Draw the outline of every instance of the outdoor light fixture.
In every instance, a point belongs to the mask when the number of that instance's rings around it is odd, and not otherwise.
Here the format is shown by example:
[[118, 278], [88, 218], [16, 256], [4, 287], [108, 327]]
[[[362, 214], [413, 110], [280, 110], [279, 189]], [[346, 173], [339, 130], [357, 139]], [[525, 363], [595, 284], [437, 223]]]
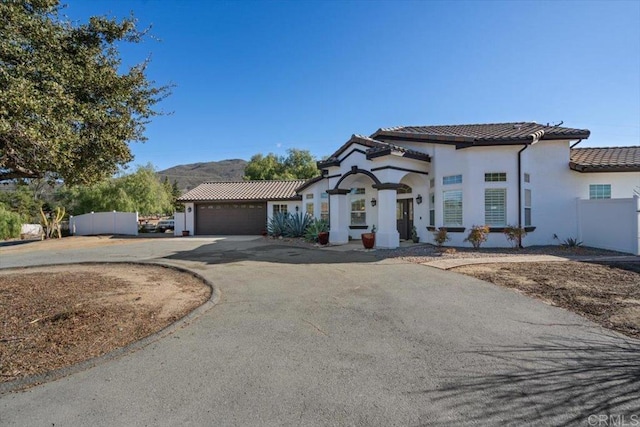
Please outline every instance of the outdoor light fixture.
[[295, 209], [296, 212], [300, 211], [299, 210], [299, 206], [296, 206]]
[[374, 207], [376, 206], [377, 202], [375, 198], [372, 198], [371, 201], [371, 206]]
[[423, 200], [422, 196], [419, 194], [416, 198], [416, 200], [417, 204], [421, 204]]

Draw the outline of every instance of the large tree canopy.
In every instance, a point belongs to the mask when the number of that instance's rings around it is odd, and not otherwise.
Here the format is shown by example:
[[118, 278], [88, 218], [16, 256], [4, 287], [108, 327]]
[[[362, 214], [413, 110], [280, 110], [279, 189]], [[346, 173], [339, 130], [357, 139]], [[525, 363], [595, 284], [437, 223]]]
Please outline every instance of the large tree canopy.
[[286, 157], [280, 156], [270, 153], [266, 156], [259, 154], [254, 155], [246, 166], [244, 173], [244, 180], [266, 180], [289, 179], [307, 179], [319, 175], [320, 171], [317, 168], [315, 160], [308, 150], [289, 149]]
[[121, 42], [139, 42], [144, 34], [137, 30], [133, 19], [118, 21], [102, 17], [92, 17], [87, 24], [73, 24], [61, 18], [58, 0], [12, 0], [0, 2], [0, 180], [45, 177], [62, 180], [70, 184], [79, 183], [88, 184], [112, 175], [121, 167], [133, 159], [128, 143], [132, 141], [144, 141], [145, 125], [151, 117], [159, 114], [152, 107], [168, 93], [168, 86], [157, 87], [145, 77], [146, 61], [132, 67], [123, 73], [119, 72], [121, 62], [117, 45]]
[[67, 207], [68, 213], [76, 215], [91, 212], [117, 211], [124, 212], [138, 212], [142, 215], [173, 213], [173, 204], [172, 187], [161, 182], [157, 175], [153, 166], [149, 164], [145, 166], [138, 166], [135, 172], [117, 178], [113, 178], [88, 186], [75, 186], [69, 187], [65, 185], [57, 194], [57, 200]]

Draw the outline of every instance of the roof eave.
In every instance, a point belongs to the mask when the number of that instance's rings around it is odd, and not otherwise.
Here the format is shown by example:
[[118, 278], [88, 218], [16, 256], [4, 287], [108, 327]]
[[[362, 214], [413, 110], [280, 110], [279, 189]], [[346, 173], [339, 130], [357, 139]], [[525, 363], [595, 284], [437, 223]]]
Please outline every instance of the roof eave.
[[640, 172], [640, 165], [604, 165], [600, 166], [586, 165], [579, 164], [574, 162], [570, 162], [569, 165], [570, 169], [582, 173], [586, 173], [615, 172]]

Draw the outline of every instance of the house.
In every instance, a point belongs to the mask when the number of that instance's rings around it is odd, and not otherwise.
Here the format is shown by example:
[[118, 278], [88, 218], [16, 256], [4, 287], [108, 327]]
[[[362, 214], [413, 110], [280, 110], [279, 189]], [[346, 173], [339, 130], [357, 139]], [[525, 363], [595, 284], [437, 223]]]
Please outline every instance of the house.
[[296, 193], [296, 189], [305, 183], [305, 179], [285, 181], [251, 181], [229, 182], [205, 182], [177, 199], [185, 204], [186, 227], [182, 226], [183, 221], [177, 213], [176, 220], [181, 222], [180, 226], [176, 223], [176, 234], [183, 230], [189, 230], [190, 234], [205, 235], [259, 235], [265, 231], [267, 222], [272, 212], [299, 212], [301, 196]]
[[[379, 129], [370, 136], [354, 135], [327, 159], [317, 163], [323, 175], [298, 185], [294, 194], [279, 194], [300, 211], [330, 220], [330, 243], [340, 244], [359, 238], [361, 233], [376, 227], [376, 246], [386, 248], [397, 248], [400, 240], [409, 238], [414, 226], [422, 242], [433, 242], [432, 231], [440, 227], [447, 228], [452, 245], [463, 245], [471, 226], [489, 224], [491, 232], [485, 246], [508, 246], [502, 231], [509, 224], [527, 229], [526, 245], [556, 244], [567, 237], [580, 238], [584, 228], [579, 222], [595, 215], [606, 215], [609, 199], [626, 200], [631, 207], [640, 188], [640, 147], [581, 148], [576, 146], [590, 135], [590, 130], [545, 125], [529, 122], [509, 123], [435, 126], [405, 126]], [[213, 229], [198, 227], [198, 217], [205, 204], [228, 203], [198, 186], [179, 200], [193, 203], [196, 235]], [[621, 229], [621, 236], [628, 236], [629, 247], [638, 249], [638, 209], [624, 208], [629, 218], [622, 224], [615, 220], [606, 226]], [[267, 210], [274, 210], [277, 200], [266, 192], [262, 200]], [[588, 206], [578, 200], [597, 201]], [[587, 216], [580, 214], [585, 209], [590, 210]]]

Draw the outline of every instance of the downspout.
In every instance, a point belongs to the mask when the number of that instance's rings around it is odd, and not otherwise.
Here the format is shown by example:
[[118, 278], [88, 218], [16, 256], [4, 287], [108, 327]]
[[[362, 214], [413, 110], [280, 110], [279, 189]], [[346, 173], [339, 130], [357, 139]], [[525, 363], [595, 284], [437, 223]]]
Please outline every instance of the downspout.
[[[518, 228], [522, 228], [522, 184], [523, 178], [521, 162], [522, 163], [521, 155], [529, 146], [537, 143], [544, 135], [544, 130], [540, 130], [530, 135], [532, 138], [532, 142], [529, 144], [525, 144], [522, 149], [518, 150], [517, 168], [518, 178]], [[523, 248], [522, 243], [522, 236], [519, 237], [518, 246], [519, 248]]]
[[570, 149], [571, 149], [578, 145], [582, 140], [583, 139], [579, 139], [577, 142], [571, 145], [570, 144]]

